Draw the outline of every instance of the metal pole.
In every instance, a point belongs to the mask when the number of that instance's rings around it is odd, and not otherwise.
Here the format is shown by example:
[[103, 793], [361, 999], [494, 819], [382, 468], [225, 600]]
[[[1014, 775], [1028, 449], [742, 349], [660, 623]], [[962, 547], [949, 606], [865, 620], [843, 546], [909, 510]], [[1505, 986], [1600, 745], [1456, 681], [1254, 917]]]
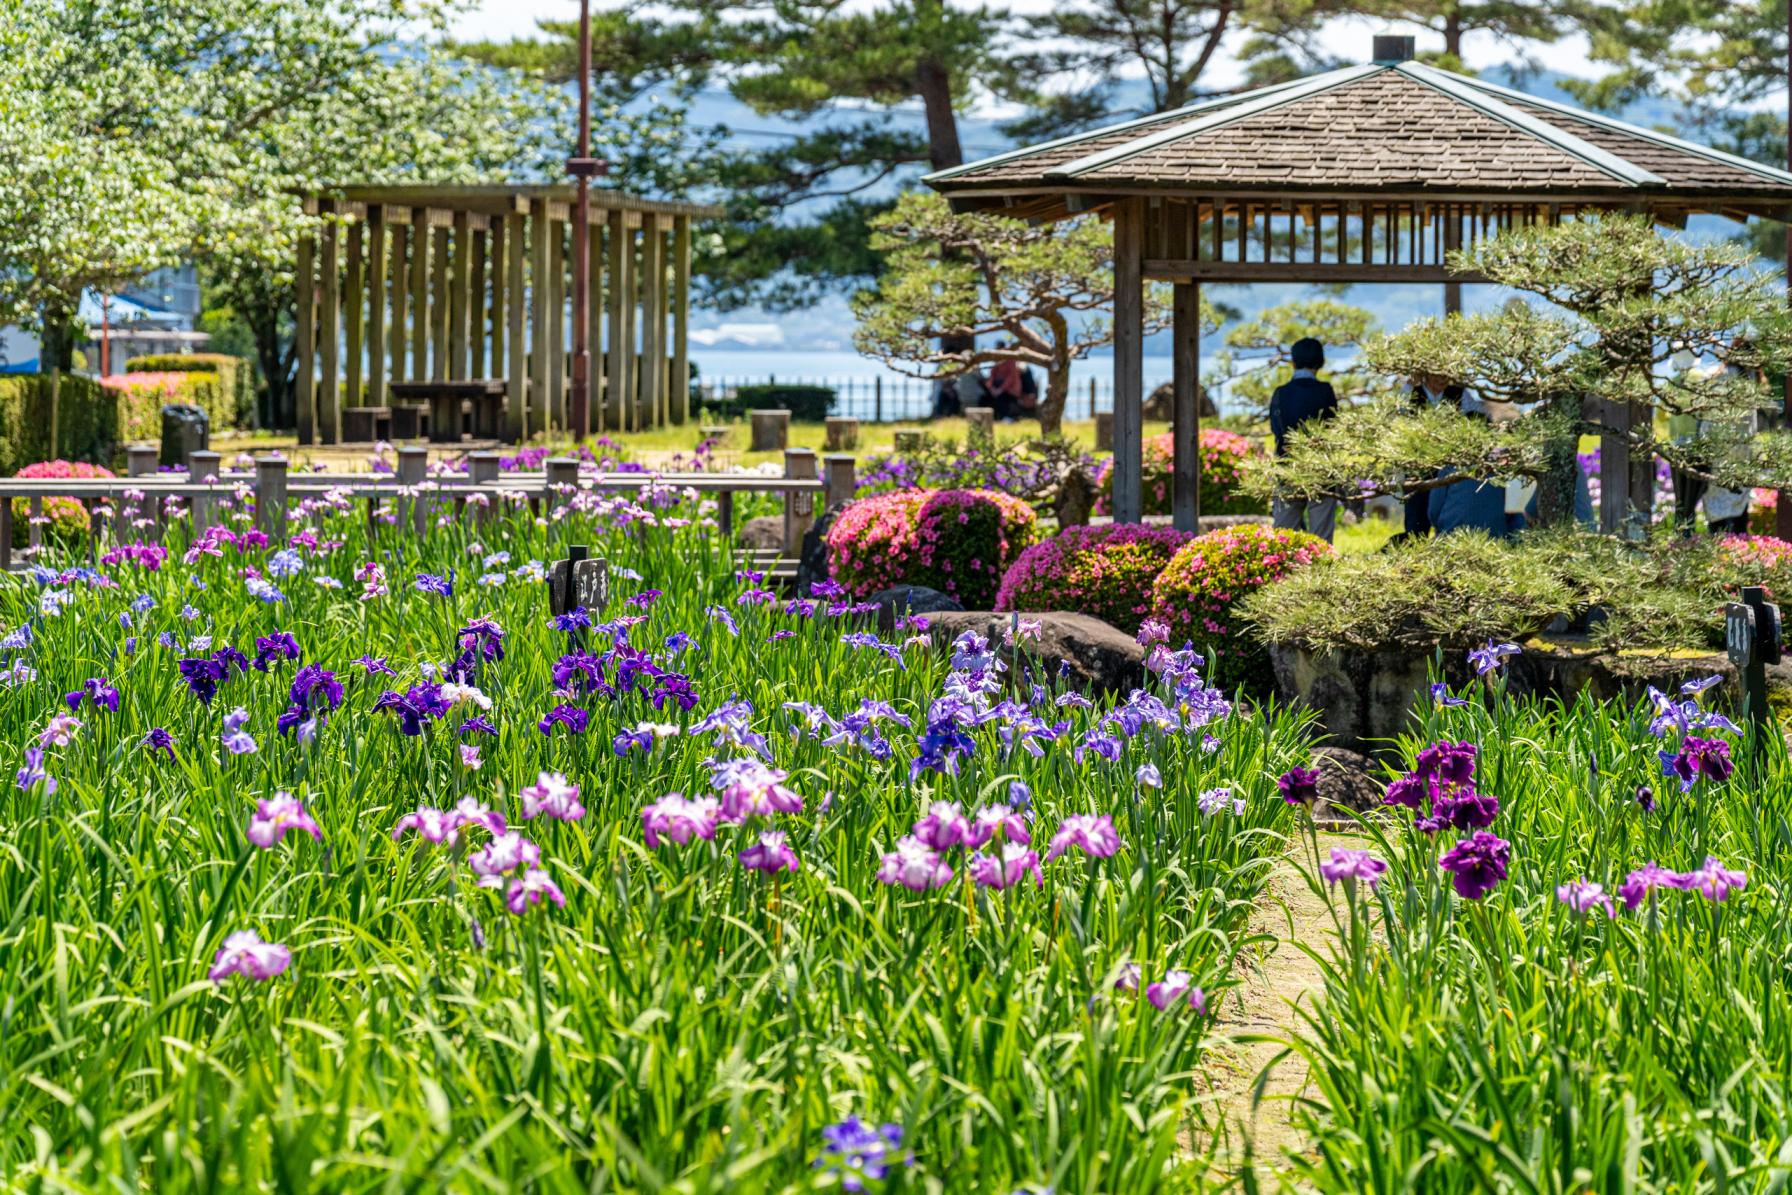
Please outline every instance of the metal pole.
[[602, 172], [605, 165], [590, 156], [590, 87], [592, 68], [589, 0], [580, 0], [579, 39], [579, 103], [577, 155], [567, 162], [567, 171], [577, 179], [576, 211], [573, 230], [573, 348], [568, 412], [571, 434], [575, 444], [588, 436], [590, 429], [589, 394], [590, 363], [589, 326], [589, 260], [590, 178]]

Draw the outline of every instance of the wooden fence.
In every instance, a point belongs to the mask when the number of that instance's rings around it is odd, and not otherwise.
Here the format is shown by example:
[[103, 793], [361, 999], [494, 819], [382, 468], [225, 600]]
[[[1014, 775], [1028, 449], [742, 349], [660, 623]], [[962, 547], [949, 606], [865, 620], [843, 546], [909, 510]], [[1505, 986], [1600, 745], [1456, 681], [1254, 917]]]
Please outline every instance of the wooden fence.
[[[219, 452], [193, 452], [186, 475], [156, 472], [156, 447], [144, 444], [129, 449], [130, 475], [122, 478], [0, 479], [0, 570], [14, 567], [14, 499], [27, 501], [29, 546], [41, 547], [41, 520], [46, 499], [65, 498], [81, 502], [92, 518], [102, 506], [111, 510], [118, 542], [159, 538], [169, 521], [163, 506], [170, 498], [188, 501], [195, 534], [219, 522], [218, 503], [241, 490], [255, 496], [257, 526], [276, 544], [286, 541], [290, 503], [338, 495], [365, 504], [370, 524], [387, 503], [421, 535], [438, 512], [452, 506], [458, 518], [489, 518], [494, 500], [524, 501], [539, 510], [565, 504], [578, 492], [637, 492], [653, 489], [686, 489], [715, 498], [721, 534], [730, 543], [735, 533], [735, 494], [756, 492], [783, 496], [782, 555], [767, 562], [787, 572], [813, 519], [818, 496], [827, 507], [849, 499], [856, 488], [856, 460], [849, 454], [827, 454], [822, 471], [813, 450], [787, 449], [782, 476], [721, 473], [622, 473], [587, 471], [573, 458], [550, 458], [542, 471], [501, 473], [498, 452], [470, 452], [466, 474], [429, 475], [424, 447], [399, 447], [395, 474], [290, 472], [288, 460], [275, 456], [257, 457], [253, 471], [223, 471]], [[125, 535], [123, 509], [128, 493], [154, 525], [147, 536]]]

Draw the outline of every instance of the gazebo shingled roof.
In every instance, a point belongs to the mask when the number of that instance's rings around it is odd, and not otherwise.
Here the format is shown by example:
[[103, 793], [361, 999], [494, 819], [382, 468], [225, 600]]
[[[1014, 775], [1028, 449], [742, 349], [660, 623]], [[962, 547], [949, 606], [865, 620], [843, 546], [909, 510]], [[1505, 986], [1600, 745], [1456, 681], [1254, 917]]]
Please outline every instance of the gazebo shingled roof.
[[[1696, 213], [1792, 220], [1792, 173], [1559, 102], [1410, 61], [1410, 38], [1376, 38], [1378, 61], [1216, 99], [998, 155], [925, 176], [959, 210], [989, 210], [1045, 222], [1094, 211], [1115, 222], [1114, 513], [1121, 522], [1141, 518], [1142, 285], [1149, 280], [1175, 283], [1173, 516], [1178, 528], [1198, 526], [1197, 406], [1199, 285], [1203, 282], [1391, 282], [1444, 284], [1445, 310], [1460, 309], [1460, 284], [1481, 278], [1449, 269], [1446, 255], [1505, 229], [1601, 211], [1636, 211], [1677, 226]], [[1631, 461], [1625, 432], [1636, 412], [1604, 412], [1603, 460], [1632, 484], [1603, 487], [1602, 522], [1616, 528], [1631, 505], [1647, 509], [1654, 482], [1648, 461]]]

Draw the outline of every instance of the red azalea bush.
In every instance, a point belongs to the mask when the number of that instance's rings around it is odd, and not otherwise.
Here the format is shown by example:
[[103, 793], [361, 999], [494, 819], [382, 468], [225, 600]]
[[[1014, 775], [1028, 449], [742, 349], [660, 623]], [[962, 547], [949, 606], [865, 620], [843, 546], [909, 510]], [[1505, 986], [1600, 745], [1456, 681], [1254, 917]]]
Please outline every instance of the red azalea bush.
[[[43, 516], [46, 521], [40, 529], [45, 541], [72, 542], [84, 538], [91, 530], [91, 521], [86, 508], [77, 499], [50, 497], [43, 501]], [[85, 462], [58, 459], [24, 466], [15, 475], [21, 479], [108, 478], [116, 476], [109, 469]], [[29, 543], [29, 499], [16, 497], [13, 501], [13, 539], [15, 548]]]
[[[1244, 477], [1263, 452], [1258, 444], [1245, 436], [1219, 428], [1203, 428], [1200, 435], [1200, 506], [1202, 515], [1266, 514], [1264, 502], [1243, 492]], [[1143, 514], [1170, 515], [1171, 511], [1173, 434], [1167, 433], [1147, 438], [1143, 444], [1142, 467]], [[1101, 494], [1097, 506], [1098, 513], [1110, 513], [1112, 458], [1102, 465], [1100, 481]]]
[[1154, 584], [1180, 548], [1194, 538], [1193, 533], [1141, 525], [1072, 526], [1054, 537], [1025, 549], [1007, 570], [996, 598], [996, 611], [1032, 611], [1065, 610], [1092, 614], [1133, 635], [1151, 611]]
[[1246, 594], [1320, 558], [1335, 555], [1331, 544], [1304, 532], [1247, 525], [1213, 531], [1190, 540], [1169, 563], [1154, 585], [1152, 616], [1170, 626], [1173, 648], [1191, 639], [1208, 659], [1212, 682], [1229, 688], [1245, 682], [1260, 683], [1267, 680], [1267, 658], [1263, 648], [1234, 624], [1233, 607]]
[[1009, 561], [1035, 537], [1037, 516], [1026, 502], [992, 490], [903, 490], [852, 501], [840, 511], [827, 535], [831, 576], [860, 598], [900, 584], [925, 586], [953, 596], [968, 609], [989, 609]]

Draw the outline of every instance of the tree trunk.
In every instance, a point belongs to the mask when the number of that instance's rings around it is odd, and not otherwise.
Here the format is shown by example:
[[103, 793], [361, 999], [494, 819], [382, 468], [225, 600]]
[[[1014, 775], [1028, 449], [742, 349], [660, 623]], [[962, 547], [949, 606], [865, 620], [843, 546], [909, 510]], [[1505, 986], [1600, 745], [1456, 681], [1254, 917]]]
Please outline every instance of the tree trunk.
[[1060, 435], [1062, 422], [1068, 399], [1070, 379], [1070, 369], [1068, 360], [1059, 360], [1052, 363], [1046, 370], [1047, 380], [1045, 393], [1037, 410], [1042, 436], [1053, 437]]
[[270, 429], [287, 429], [295, 424], [286, 420], [286, 405], [291, 389], [288, 368], [278, 332], [278, 311], [257, 311], [245, 314], [254, 334], [258, 362], [265, 384], [266, 393], [264, 425]]
[[[917, 65], [916, 88], [924, 108], [928, 137], [931, 168], [936, 171], [960, 165], [964, 160], [953, 103], [950, 71], [941, 60], [924, 57]], [[974, 346], [973, 337], [942, 337], [939, 342], [942, 351], [952, 353], [969, 352]]]
[[1460, 66], [1462, 54], [1463, 25], [1459, 12], [1452, 10], [1445, 16], [1444, 23], [1445, 52], [1454, 57]]
[[1564, 525], [1573, 519], [1575, 496], [1577, 487], [1580, 398], [1554, 400], [1544, 418], [1561, 419], [1572, 431], [1567, 434], [1551, 436], [1545, 443], [1546, 470], [1544, 476], [1538, 479], [1536, 524], [1540, 527]]

